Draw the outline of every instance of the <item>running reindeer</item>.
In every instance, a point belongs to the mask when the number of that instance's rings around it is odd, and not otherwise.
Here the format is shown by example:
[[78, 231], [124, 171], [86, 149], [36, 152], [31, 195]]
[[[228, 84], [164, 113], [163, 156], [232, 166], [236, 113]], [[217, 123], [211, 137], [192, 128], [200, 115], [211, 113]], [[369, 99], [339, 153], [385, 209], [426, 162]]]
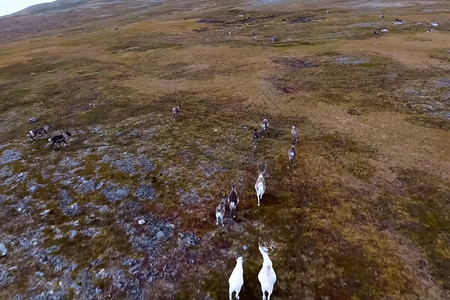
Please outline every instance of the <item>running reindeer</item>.
[[174, 122], [175, 121], [179, 114], [180, 110], [180, 104], [177, 100], [176, 104], [177, 104], [176, 106], [172, 108], [173, 118]]
[[265, 120], [264, 118], [260, 125], [261, 127], [262, 133], [266, 133], [264, 132], [268, 129], [269, 125], [268, 121], [265, 117]]
[[262, 197], [266, 189], [266, 186], [265, 181], [263, 176], [266, 170], [267, 166], [267, 164], [265, 164], [264, 171], [260, 172], [258, 167], [258, 173], [259, 175], [257, 181], [256, 179], [255, 188], [256, 192], [258, 201], [258, 206], [260, 206], [260, 200], [262, 200]]
[[239, 299], [239, 293], [242, 287], [244, 282], [243, 275], [243, 258], [239, 256], [236, 260], [236, 265], [232, 273], [229, 278], [229, 299], [231, 300], [233, 299], [232, 296], [234, 292], [235, 294], [236, 299]]
[[220, 203], [216, 208], [216, 225], [219, 225], [219, 219], [221, 224], [223, 227], [224, 225], [223, 221], [225, 214], [227, 197], [221, 193], [220, 194], [221, 201]]
[[50, 125], [46, 124], [44, 126], [36, 129], [31, 130], [27, 133], [27, 137], [34, 141], [38, 134], [39, 135], [44, 134], [48, 136], [48, 132], [51, 127]]
[[57, 135], [50, 138], [47, 140], [51, 143], [51, 147], [53, 150], [56, 143], [58, 144], [58, 148], [60, 148], [61, 143], [65, 143], [63, 144], [67, 145], [66, 139], [72, 135], [69, 131], [65, 130], [63, 130], [63, 134], [61, 135]]
[[[263, 245], [259, 244], [259, 250], [263, 258], [263, 264], [261, 269], [258, 275], [258, 279], [260, 282], [263, 295], [262, 299], [270, 300], [270, 297], [273, 291], [273, 287], [276, 281], [276, 274], [272, 266], [272, 262], [268, 254], [268, 249], [269, 247], [272, 251], [274, 247], [273, 241], [270, 247]], [[267, 299], [266, 296], [266, 291], [267, 293]]]
[[235, 219], [237, 207], [239, 203], [239, 200], [236, 189], [234, 183], [232, 186], [232, 189], [228, 197], [228, 199], [229, 207], [232, 219]]
[[294, 161], [296, 154], [295, 144], [292, 144], [292, 145], [288, 152], [289, 166], [287, 168], [289, 169], [292, 165]]
[[298, 131], [295, 126], [292, 126], [291, 134], [292, 138], [292, 145], [295, 145], [298, 141]]

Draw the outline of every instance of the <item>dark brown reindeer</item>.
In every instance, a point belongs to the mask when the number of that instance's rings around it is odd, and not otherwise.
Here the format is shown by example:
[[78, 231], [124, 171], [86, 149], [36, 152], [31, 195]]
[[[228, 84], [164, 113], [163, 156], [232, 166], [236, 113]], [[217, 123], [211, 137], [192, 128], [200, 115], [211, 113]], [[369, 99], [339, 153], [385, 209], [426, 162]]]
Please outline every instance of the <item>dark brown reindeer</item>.
[[55, 144], [58, 144], [58, 148], [60, 147], [61, 143], [65, 143], [63, 144], [67, 145], [66, 139], [70, 136], [72, 135], [69, 131], [65, 130], [63, 130], [63, 134], [61, 135], [57, 135], [50, 138], [48, 140], [51, 144], [51, 148], [54, 149]]
[[229, 207], [232, 219], [235, 219], [237, 207], [239, 203], [239, 200], [236, 189], [234, 183], [232, 186], [232, 189], [228, 197], [228, 199]]
[[51, 127], [50, 125], [46, 124], [45, 125], [39, 128], [31, 130], [27, 133], [27, 137], [34, 141], [36, 139], [37, 135], [41, 135], [45, 133], [48, 137], [48, 132]]

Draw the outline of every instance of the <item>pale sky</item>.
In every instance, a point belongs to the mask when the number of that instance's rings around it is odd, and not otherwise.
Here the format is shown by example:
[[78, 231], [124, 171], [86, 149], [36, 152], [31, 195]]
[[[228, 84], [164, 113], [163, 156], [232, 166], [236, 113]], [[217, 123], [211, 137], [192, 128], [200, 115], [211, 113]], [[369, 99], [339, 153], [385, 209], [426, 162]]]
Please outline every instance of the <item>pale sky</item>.
[[52, 2], [55, 0], [0, 0], [0, 16], [11, 14], [18, 11], [35, 4], [42, 3]]

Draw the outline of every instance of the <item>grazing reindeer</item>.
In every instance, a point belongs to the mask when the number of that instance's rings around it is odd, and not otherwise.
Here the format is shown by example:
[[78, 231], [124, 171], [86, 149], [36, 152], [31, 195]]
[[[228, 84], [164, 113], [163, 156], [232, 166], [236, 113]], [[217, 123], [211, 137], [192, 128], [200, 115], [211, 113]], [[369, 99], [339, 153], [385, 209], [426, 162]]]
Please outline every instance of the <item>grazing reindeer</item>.
[[57, 142], [58, 144], [58, 148], [60, 147], [61, 143], [65, 143], [63, 144], [67, 145], [66, 140], [68, 137], [72, 135], [69, 131], [65, 130], [63, 130], [63, 134], [61, 135], [54, 136], [48, 139], [49, 142], [51, 142], [51, 148], [54, 149], [54, 146]]
[[223, 226], [224, 226], [223, 221], [225, 215], [226, 203], [226, 197], [223, 196], [222, 193], [220, 194], [221, 200], [220, 204], [216, 207], [216, 225], [219, 225], [219, 219], [221, 224]]
[[293, 164], [296, 154], [295, 144], [293, 144], [288, 152], [289, 163], [288, 170], [289, 168], [289, 167]]
[[260, 125], [261, 127], [262, 132], [264, 133], [267, 129], [269, 126], [268, 120], [265, 118], [261, 123]]
[[[265, 246], [259, 245], [259, 250], [263, 257], [263, 264], [261, 269], [258, 275], [258, 279], [260, 282], [263, 295], [262, 299], [270, 300], [270, 296], [272, 293], [274, 285], [276, 281], [276, 274], [272, 266], [272, 262], [269, 257], [268, 252], [268, 248]], [[273, 243], [269, 248], [273, 250]], [[266, 291], [268, 295], [266, 299]]]
[[298, 131], [295, 126], [292, 126], [291, 134], [292, 136], [292, 145], [295, 145], [297, 143], [298, 139]]
[[174, 122], [177, 116], [178, 117], [180, 110], [180, 103], [177, 102], [176, 104], [177, 104], [176, 106], [172, 108], [173, 118]]
[[232, 189], [228, 197], [229, 209], [230, 209], [231, 217], [234, 219], [236, 215], [236, 213], [237, 207], [239, 203], [239, 199], [237, 195], [236, 189], [234, 183], [232, 186]]
[[378, 17], [381, 19], [384, 19], [384, 14], [382, 14]]
[[235, 295], [236, 299], [239, 299], [239, 293], [242, 287], [244, 282], [243, 275], [243, 258], [239, 256], [236, 260], [236, 265], [232, 273], [229, 278], [229, 299], [232, 300], [232, 296], [235, 291]]
[[254, 147], [256, 150], [257, 146], [259, 137], [257, 131], [257, 130], [255, 127], [253, 134], [253, 139]]
[[44, 126], [36, 129], [30, 130], [28, 134], [27, 132], [27, 137], [31, 138], [31, 140], [35, 141], [36, 136], [45, 133], [48, 137], [48, 132], [51, 127], [50, 125], [46, 124]]
[[265, 166], [264, 171], [261, 172], [258, 170], [259, 175], [257, 181], [256, 179], [255, 188], [256, 192], [258, 201], [258, 206], [260, 206], [260, 201], [266, 189], [266, 186], [265, 181], [263, 175], [265, 173], [267, 165], [265, 163]]

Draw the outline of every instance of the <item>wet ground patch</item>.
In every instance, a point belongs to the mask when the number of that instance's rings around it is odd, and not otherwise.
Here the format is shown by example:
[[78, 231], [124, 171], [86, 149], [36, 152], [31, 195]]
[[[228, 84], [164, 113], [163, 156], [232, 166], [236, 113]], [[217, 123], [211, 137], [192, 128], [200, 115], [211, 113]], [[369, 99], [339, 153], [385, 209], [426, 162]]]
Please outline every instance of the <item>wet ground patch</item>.
[[297, 59], [296, 58], [280, 57], [281, 58], [277, 58], [273, 59], [273, 62], [291, 69], [297, 69], [312, 68], [317, 67], [320, 65], [309, 60]]

